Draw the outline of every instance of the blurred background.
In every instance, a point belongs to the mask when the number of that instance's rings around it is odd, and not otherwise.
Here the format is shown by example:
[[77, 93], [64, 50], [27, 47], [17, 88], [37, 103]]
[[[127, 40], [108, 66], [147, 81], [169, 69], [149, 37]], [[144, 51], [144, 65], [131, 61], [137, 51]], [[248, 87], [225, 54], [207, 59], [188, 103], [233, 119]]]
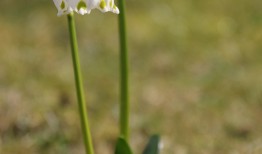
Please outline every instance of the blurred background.
[[[143, 1], [127, 0], [127, 8], [130, 72], [131, 130], [131, 145], [136, 154], [141, 153], [151, 133], [160, 133], [164, 144], [161, 154], [262, 154], [262, 148], [262, 10], [262, 0], [221, 0], [217, 1], [203, 0], [153, 0]], [[0, 0], [0, 154], [84, 154], [77, 104], [76, 99], [66, 16], [56, 17], [57, 11], [51, 0], [26, 0], [20, 1]], [[95, 9], [90, 15], [82, 16], [76, 15], [77, 28], [81, 60], [91, 128], [97, 154], [112, 154], [114, 145], [118, 134], [119, 74], [119, 56], [117, 20], [117, 16], [111, 13], [103, 14]]]

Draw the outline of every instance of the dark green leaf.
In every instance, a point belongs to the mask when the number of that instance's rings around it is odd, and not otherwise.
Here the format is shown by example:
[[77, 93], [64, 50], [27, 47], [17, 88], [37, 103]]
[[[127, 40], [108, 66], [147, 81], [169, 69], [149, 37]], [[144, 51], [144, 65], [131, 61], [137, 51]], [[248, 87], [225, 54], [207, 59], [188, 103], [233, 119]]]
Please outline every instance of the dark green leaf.
[[159, 154], [159, 148], [160, 140], [160, 136], [158, 135], [155, 135], [151, 136], [149, 141], [143, 153], [144, 154]]
[[122, 138], [118, 138], [118, 140], [116, 146], [115, 154], [132, 154], [132, 152], [127, 142]]

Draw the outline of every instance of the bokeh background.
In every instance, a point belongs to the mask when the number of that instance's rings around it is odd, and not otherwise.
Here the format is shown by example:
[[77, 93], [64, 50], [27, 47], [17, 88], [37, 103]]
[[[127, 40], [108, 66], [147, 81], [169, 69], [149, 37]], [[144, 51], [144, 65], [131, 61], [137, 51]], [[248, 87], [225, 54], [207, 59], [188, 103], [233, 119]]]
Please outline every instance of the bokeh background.
[[[129, 45], [130, 75], [131, 129], [131, 145], [136, 154], [141, 152], [150, 134], [157, 133], [161, 134], [164, 145], [161, 154], [262, 154], [262, 148], [262, 0], [221, 0], [217, 1], [203, 0], [150, 0], [146, 1], [127, 0], [128, 38]], [[56, 17], [57, 11], [51, 0], [24, 0], [20, 1], [10, 0], [0, 0], [0, 154], [84, 154], [76, 100], [66, 17]], [[90, 120], [96, 152], [100, 154], [112, 154], [114, 145], [118, 134], [119, 74], [119, 56], [117, 15], [109, 13], [104, 15], [95, 9], [91, 15], [81, 16], [76, 16], [81, 61]]]

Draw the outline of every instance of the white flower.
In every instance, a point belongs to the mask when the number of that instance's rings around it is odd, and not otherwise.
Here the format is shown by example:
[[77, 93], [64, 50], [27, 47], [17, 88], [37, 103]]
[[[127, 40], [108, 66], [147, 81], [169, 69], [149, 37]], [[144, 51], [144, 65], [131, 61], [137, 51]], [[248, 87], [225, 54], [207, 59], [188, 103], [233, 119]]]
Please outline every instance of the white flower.
[[72, 9], [68, 4], [67, 0], [53, 0], [55, 4], [56, 8], [57, 6], [58, 11], [57, 15], [60, 16], [64, 14], [67, 14], [73, 11]]
[[114, 5], [114, 0], [87, 0], [87, 2], [89, 5], [88, 9], [89, 8], [91, 10], [95, 8], [96, 8], [103, 12], [107, 12], [109, 11], [114, 13], [119, 14], [119, 10], [115, 4]]
[[65, 15], [63, 14], [68, 14], [74, 11], [82, 15], [90, 13], [92, 9], [96, 9], [96, 8], [103, 12], [107, 12], [109, 11], [114, 13], [119, 14], [119, 10], [115, 4], [114, 5], [114, 0], [53, 0], [58, 10], [58, 16]]

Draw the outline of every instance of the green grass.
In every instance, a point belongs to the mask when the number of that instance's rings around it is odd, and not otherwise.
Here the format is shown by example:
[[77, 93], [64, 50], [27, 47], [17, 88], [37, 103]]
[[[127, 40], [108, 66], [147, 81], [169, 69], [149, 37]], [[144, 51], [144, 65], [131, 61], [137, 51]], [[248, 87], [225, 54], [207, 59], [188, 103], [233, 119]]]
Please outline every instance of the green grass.
[[[261, 0], [245, 1], [247, 0], [215, 1], [202, 0], [196, 1], [190, 0], [134, 1], [127, 1], [127, 19], [130, 60], [130, 77], [131, 129], [130, 140], [135, 153], [141, 152], [149, 135], [159, 131], [165, 144], [162, 154], [215, 154], [245, 153], [260, 154], [262, 150], [262, 111], [262, 61], [262, 29]], [[23, 153], [63, 154], [84, 153], [76, 100], [67, 28], [66, 17], [56, 17], [56, 11], [51, 1], [47, 2], [43, 0], [35, 2], [27, 0], [20, 2], [13, 2], [2, 0], [0, 4], [0, 153], [6, 154]], [[113, 147], [118, 134], [118, 74], [118, 43], [117, 16], [112, 14], [103, 14], [98, 11], [93, 11], [91, 15], [76, 17], [80, 53], [89, 113], [95, 148], [97, 153], [106, 154], [113, 153]]]

